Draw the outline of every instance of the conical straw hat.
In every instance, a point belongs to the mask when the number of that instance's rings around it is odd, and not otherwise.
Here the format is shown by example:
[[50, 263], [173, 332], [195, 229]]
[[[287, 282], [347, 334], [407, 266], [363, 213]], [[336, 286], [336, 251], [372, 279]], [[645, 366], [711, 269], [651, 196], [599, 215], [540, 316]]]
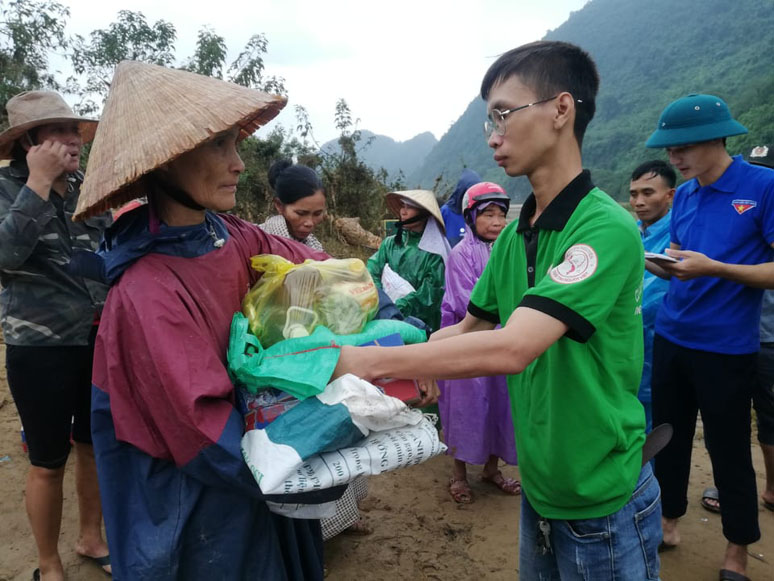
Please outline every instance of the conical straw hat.
[[235, 127], [241, 128], [240, 140], [250, 135], [277, 115], [286, 103], [286, 98], [265, 93], [194, 73], [133, 61], [123, 61], [116, 68], [106, 103], [90, 154], [84, 182], [74, 219], [83, 219], [103, 212], [146, 194], [138, 179], [164, 164], [191, 150], [220, 133]]
[[397, 191], [386, 194], [386, 202], [388, 207], [394, 215], [399, 218], [400, 208], [402, 203], [400, 198], [405, 198], [426, 210], [436, 219], [440, 226], [441, 230], [445, 232], [445, 226], [439, 206], [433, 192], [426, 190], [409, 190], [405, 191]]

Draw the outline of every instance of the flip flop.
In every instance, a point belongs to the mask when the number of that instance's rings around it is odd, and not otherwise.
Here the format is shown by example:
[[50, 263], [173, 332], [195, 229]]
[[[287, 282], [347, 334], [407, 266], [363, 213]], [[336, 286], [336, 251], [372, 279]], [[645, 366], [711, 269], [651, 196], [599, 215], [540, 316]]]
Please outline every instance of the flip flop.
[[472, 491], [466, 479], [458, 479], [451, 477], [449, 483], [449, 492], [455, 502], [459, 504], [469, 504], [473, 502]]
[[720, 507], [712, 504], [708, 501], [713, 500], [719, 503], [719, 494], [717, 488], [713, 487], [707, 487], [702, 493], [701, 503], [702, 507], [710, 512], [717, 513], [721, 513]]
[[41, 569], [37, 568], [33, 571], [32, 580], [35, 581], [40, 581], [40, 570]]
[[521, 494], [521, 485], [519, 481], [511, 478], [507, 478], [503, 476], [502, 472], [498, 470], [498, 472], [492, 477], [482, 475], [481, 480], [486, 483], [488, 483], [496, 487], [503, 492], [510, 495], [517, 495]]
[[774, 511], [774, 502], [770, 502], [764, 499], [762, 499], [763, 506], [770, 511]]
[[87, 555], [80, 554], [80, 556], [84, 558], [92, 561], [99, 565], [103, 572], [107, 575], [112, 576], [112, 573], [106, 570], [105, 567], [111, 565], [110, 558], [110, 554], [100, 557], [94, 557]]
[[730, 570], [724, 569], [719, 570], [719, 581], [751, 581], [748, 577], [742, 574]]

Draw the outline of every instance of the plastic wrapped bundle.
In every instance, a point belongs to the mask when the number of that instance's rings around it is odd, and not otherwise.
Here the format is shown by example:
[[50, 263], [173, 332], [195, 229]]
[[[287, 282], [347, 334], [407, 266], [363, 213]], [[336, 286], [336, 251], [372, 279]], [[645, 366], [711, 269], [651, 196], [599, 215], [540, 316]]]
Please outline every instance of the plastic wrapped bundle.
[[302, 264], [296, 265], [276, 255], [260, 255], [252, 258], [252, 267], [264, 274], [243, 300], [242, 309], [249, 322], [251, 331], [266, 347], [285, 339], [309, 336], [318, 325], [325, 326], [338, 336], [361, 332], [366, 324], [374, 315], [378, 306], [378, 292], [363, 262], [357, 259], [330, 259], [323, 261], [308, 260]]

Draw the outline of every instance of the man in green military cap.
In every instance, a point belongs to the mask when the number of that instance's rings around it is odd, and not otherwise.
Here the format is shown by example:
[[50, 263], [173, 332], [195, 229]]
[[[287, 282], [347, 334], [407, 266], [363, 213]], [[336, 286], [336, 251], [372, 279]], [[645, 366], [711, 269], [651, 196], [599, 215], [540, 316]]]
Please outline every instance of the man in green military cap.
[[[677, 189], [674, 198], [668, 254], [677, 261], [648, 261], [648, 269], [670, 280], [669, 288], [656, 320], [653, 362], [652, 391], [654, 424], [668, 422], [675, 428], [672, 440], [656, 458], [656, 474], [662, 489], [664, 546], [677, 546], [680, 540], [676, 522], [686, 511], [691, 452], [698, 410], [702, 413], [705, 443], [711, 459], [727, 549], [719, 579], [738, 581], [746, 579], [747, 545], [760, 539], [755, 474], [752, 464], [750, 414], [759, 340], [762, 289], [774, 287], [774, 253], [774, 171], [746, 163], [741, 156], [731, 157], [726, 150], [726, 137], [747, 133], [747, 129], [733, 119], [724, 100], [712, 95], [692, 94], [667, 105], [646, 145], [652, 148], [665, 148], [671, 162], [687, 180]], [[704, 492], [704, 508], [718, 510], [710, 489]]]

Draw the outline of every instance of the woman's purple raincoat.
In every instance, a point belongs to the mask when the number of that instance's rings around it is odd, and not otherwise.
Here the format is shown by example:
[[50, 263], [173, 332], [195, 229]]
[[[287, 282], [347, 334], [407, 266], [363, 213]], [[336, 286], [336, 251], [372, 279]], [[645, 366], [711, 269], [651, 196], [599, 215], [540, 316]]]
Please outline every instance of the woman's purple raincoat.
[[[503, 459], [508, 464], [517, 465], [517, 458], [506, 378], [501, 376], [448, 380], [439, 382], [441, 393], [439, 407], [445, 442], [449, 448], [449, 453], [459, 460], [472, 464], [483, 465], [491, 454]], [[459, 244], [454, 247], [447, 262], [445, 278], [445, 293], [441, 308], [441, 327], [450, 326], [462, 320], [466, 313], [472, 289], [482, 273], [491, 253], [491, 246], [477, 238], [466, 224], [466, 233]]]

